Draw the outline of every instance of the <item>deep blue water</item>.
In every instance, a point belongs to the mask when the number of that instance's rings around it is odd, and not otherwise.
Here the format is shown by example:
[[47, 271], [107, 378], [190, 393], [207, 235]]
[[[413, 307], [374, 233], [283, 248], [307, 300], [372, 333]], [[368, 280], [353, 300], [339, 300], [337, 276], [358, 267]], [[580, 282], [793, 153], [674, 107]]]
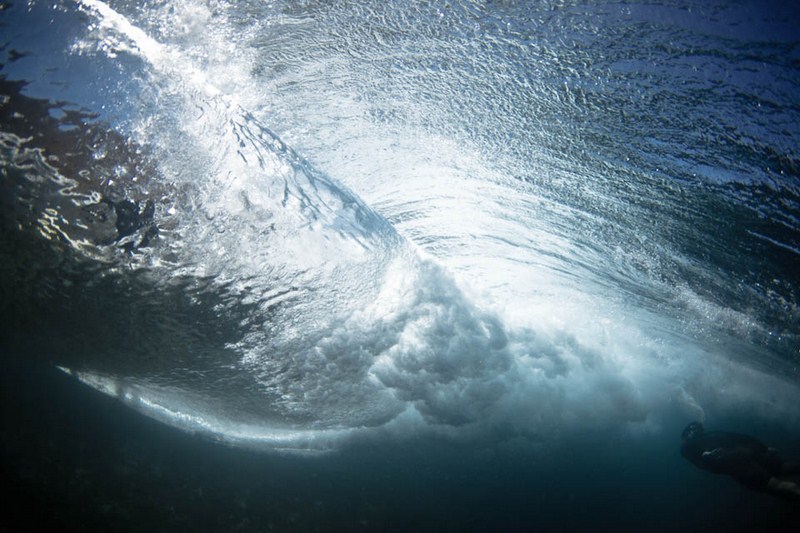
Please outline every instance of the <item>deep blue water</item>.
[[678, 454], [680, 432], [689, 421], [752, 434], [791, 458], [800, 458], [800, 324], [798, 284], [800, 269], [800, 12], [782, 2], [136, 2], [0, 3], [0, 349], [2, 353], [2, 469], [14, 492], [3, 521], [9, 531], [41, 525], [80, 530], [687, 530], [795, 529], [799, 506], [696, 469]]

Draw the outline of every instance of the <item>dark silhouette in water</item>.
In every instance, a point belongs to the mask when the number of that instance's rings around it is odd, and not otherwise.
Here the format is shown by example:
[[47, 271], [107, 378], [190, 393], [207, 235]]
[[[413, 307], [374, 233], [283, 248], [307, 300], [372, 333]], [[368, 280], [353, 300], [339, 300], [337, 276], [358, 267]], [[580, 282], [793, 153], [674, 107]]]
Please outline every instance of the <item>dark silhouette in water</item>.
[[788, 478], [800, 475], [800, 463], [786, 462], [780, 457], [775, 449], [770, 448], [751, 436], [721, 431], [706, 432], [701, 422], [691, 422], [682, 433], [681, 454], [696, 466], [714, 473], [729, 475], [750, 489], [764, 491], [777, 495], [795, 498], [800, 498], [800, 484]]

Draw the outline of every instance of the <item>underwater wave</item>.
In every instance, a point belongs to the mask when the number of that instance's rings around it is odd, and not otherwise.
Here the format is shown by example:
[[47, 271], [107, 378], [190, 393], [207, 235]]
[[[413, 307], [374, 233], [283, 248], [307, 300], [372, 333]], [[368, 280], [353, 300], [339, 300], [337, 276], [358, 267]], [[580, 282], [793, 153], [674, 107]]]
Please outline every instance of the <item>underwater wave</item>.
[[[595, 426], [654, 432], [668, 416], [702, 418], [710, 413], [749, 412], [796, 426], [799, 325], [796, 288], [800, 204], [796, 146], [791, 143], [799, 109], [787, 103], [798, 90], [796, 44], [780, 35], [746, 52], [728, 36], [690, 26], [683, 10], [629, 8], [624, 29], [611, 24], [611, 7], [569, 8], [453, 3], [447, 9], [421, 2], [358, 5], [160, 2], [137, 5], [86, 0], [50, 6], [40, 1], [10, 5], [0, 15], [10, 32], [2, 74], [2, 340], [8, 354], [46, 358], [81, 380], [164, 422], [242, 445], [299, 451], [335, 449], [351, 439], [391, 438], [430, 433], [460, 440], [539, 442]], [[769, 115], [730, 114], [745, 103], [770, 107]], [[31, 26], [51, 29], [41, 43], [29, 38]], [[647, 59], [633, 53], [636, 46], [651, 50]]]

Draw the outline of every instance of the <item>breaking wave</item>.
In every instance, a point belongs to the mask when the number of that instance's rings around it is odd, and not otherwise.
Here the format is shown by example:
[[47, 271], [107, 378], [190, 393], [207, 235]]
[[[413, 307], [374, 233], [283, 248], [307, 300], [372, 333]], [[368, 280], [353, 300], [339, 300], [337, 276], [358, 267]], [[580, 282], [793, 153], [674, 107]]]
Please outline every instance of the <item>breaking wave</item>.
[[[798, 172], [796, 146], [783, 141], [799, 124], [796, 107], [780, 105], [797, 91], [796, 59], [784, 59], [780, 34], [749, 56], [725, 35], [697, 34], [678, 11], [628, 8], [629, 29], [613, 28], [598, 7], [592, 23], [572, 24], [589, 7], [495, 6], [460, 1], [444, 8], [413, 1], [390, 7], [367, 2], [355, 9], [299, 3], [152, 2], [141, 5], [85, 0], [51, 6], [37, 1], [9, 6], [0, 15], [8, 27], [50, 27], [49, 37], [37, 43], [19, 32], [8, 39], [2, 77], [2, 245], [3, 342], [13, 354], [39, 354], [94, 387], [166, 423], [242, 445], [301, 452], [333, 450], [350, 440], [432, 434], [454, 439], [549, 441], [561, 434], [596, 427], [655, 432], [669, 415], [697, 418], [737, 411], [797, 425], [797, 342]], [[672, 32], [674, 49], [654, 49], [652, 64], [631, 55], [651, 32]], [[730, 115], [740, 98], [769, 110], [769, 117]], [[47, 66], [54, 50], [66, 50], [67, 65]], [[749, 68], [756, 59], [766, 64], [758, 78]], [[684, 49], [690, 39], [700, 40], [701, 49]], [[738, 95], [739, 75], [750, 92]], [[719, 110], [714, 95], [731, 99]], [[563, 41], [566, 26], [578, 36]], [[732, 65], [734, 80], [719, 70]], [[702, 63], [704, 78], [691, 73]]]

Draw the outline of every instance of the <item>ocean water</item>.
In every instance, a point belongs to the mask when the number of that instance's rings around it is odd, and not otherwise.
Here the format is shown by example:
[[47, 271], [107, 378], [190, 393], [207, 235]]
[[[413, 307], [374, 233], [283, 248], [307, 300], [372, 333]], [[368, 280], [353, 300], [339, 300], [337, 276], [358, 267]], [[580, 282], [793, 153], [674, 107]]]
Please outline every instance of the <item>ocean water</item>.
[[0, 2], [0, 325], [3, 477], [13, 492], [1, 522], [8, 531], [44, 526], [75, 530], [442, 530], [561, 531], [794, 530], [800, 522], [799, 504], [748, 490], [729, 479], [698, 470], [679, 456], [680, 432], [689, 421], [755, 435], [790, 459], [800, 457], [800, 8], [780, 1], [522, 2], [109, 1], [47, 2]]

